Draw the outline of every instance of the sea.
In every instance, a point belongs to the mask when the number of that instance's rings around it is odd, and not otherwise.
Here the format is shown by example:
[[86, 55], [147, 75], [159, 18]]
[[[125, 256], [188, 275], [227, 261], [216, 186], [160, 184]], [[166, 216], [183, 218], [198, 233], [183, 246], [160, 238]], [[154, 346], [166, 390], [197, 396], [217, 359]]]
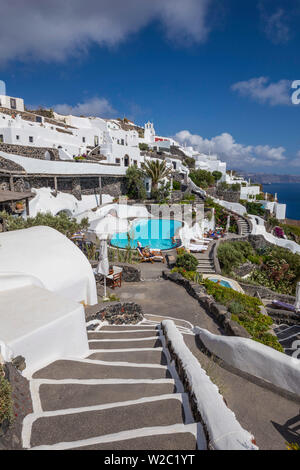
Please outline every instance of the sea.
[[287, 205], [286, 214], [286, 218], [297, 220], [300, 220], [300, 183], [273, 183], [269, 184], [263, 184], [263, 191], [269, 193], [273, 194], [277, 193], [278, 201], [279, 203], [283, 203]]

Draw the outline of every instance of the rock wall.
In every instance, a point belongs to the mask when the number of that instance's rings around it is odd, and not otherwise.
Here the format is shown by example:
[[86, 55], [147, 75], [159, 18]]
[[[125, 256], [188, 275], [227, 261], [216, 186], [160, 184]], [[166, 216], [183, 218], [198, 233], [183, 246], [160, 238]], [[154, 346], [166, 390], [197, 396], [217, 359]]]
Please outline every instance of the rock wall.
[[28, 380], [24, 377], [21, 374], [12, 363], [7, 363], [5, 366], [5, 376], [9, 381], [12, 388], [13, 410], [14, 420], [8, 428], [8, 423], [3, 423], [0, 427], [0, 450], [22, 450], [22, 438], [21, 436], [23, 419], [29, 414], [33, 412], [32, 404]]
[[60, 160], [59, 153], [58, 149], [50, 148], [46, 147], [42, 147], [24, 146], [4, 143], [0, 143], [0, 150], [7, 153], [25, 156], [32, 158], [44, 160], [45, 158], [45, 153], [47, 150], [50, 154], [52, 160]]
[[209, 313], [224, 330], [224, 332], [230, 336], [237, 336], [246, 338], [250, 338], [251, 336], [246, 330], [246, 329], [231, 319], [231, 314], [226, 307], [215, 302], [212, 296], [209, 296], [206, 291], [205, 287], [196, 283], [189, 281], [180, 274], [175, 272], [163, 271], [163, 277], [185, 287], [188, 293], [198, 301], [200, 306]]
[[135, 303], [131, 302], [122, 303], [120, 302], [106, 302], [99, 305], [99, 309], [91, 314], [86, 314], [86, 321], [97, 320], [106, 321], [110, 324], [120, 325], [123, 324], [136, 324], [143, 320], [144, 316], [143, 311], [141, 306]]
[[239, 280], [238, 282], [243, 289], [247, 295], [249, 295], [253, 297], [257, 295], [257, 292], [261, 298], [266, 299], [275, 300], [275, 299], [279, 300], [283, 302], [290, 303], [294, 304], [295, 300], [295, 297], [289, 295], [281, 294], [278, 293], [266, 287], [258, 285], [248, 284], [246, 280], [245, 282]]

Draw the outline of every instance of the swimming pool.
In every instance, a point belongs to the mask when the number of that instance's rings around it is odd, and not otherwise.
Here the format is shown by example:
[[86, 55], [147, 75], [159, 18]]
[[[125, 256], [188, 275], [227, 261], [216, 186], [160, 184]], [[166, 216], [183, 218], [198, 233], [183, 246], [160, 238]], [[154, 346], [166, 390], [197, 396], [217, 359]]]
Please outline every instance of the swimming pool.
[[220, 285], [224, 287], [231, 288], [231, 289], [233, 288], [231, 284], [227, 281], [222, 279], [221, 280], [219, 279], [209, 278], [209, 280], [216, 283], [220, 283]]
[[176, 232], [182, 225], [180, 221], [169, 219], [140, 219], [134, 222], [129, 232], [130, 240], [128, 238], [127, 232], [114, 234], [110, 241], [112, 246], [123, 248], [127, 248], [129, 241], [131, 248], [136, 248], [138, 240], [143, 247], [148, 246], [151, 248], [156, 249], [167, 250], [175, 247], [177, 245], [172, 243], [171, 238], [175, 236]]

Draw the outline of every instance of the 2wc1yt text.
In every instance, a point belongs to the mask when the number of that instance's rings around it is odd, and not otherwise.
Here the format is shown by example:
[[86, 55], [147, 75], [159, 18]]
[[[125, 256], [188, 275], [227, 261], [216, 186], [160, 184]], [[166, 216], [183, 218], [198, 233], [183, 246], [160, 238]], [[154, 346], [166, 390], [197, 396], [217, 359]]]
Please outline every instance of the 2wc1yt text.
[[118, 456], [113, 454], [104, 458], [104, 464], [109, 465], [126, 465], [134, 469], [138, 464], [146, 465], [144, 464], [155, 465], [189, 465], [193, 464], [193, 459], [195, 456], [195, 454], [154, 454], [149, 454], [141, 456]]

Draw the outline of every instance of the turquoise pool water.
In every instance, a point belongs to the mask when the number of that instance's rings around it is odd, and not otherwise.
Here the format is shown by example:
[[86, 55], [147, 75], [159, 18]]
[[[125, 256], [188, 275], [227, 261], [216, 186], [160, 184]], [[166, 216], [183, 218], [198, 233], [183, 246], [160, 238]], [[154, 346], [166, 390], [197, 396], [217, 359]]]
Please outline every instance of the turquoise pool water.
[[[224, 287], [231, 288], [232, 290], [232, 286], [228, 281], [224, 280], [221, 280], [220, 282], [220, 286], [221, 285]], [[209, 278], [210, 281], [217, 283], [220, 280], [218, 279]]]
[[[134, 223], [130, 230], [130, 245], [133, 249], [137, 247], [137, 242], [139, 241], [143, 247], [148, 246], [151, 248], [156, 249], [167, 250], [175, 247], [176, 245], [171, 242], [171, 237], [175, 236], [176, 231], [182, 226], [181, 222], [176, 220], [162, 219], [140, 219]], [[111, 240], [111, 245], [121, 248], [126, 248], [128, 245], [128, 241], [127, 233], [122, 233], [114, 234]]]

